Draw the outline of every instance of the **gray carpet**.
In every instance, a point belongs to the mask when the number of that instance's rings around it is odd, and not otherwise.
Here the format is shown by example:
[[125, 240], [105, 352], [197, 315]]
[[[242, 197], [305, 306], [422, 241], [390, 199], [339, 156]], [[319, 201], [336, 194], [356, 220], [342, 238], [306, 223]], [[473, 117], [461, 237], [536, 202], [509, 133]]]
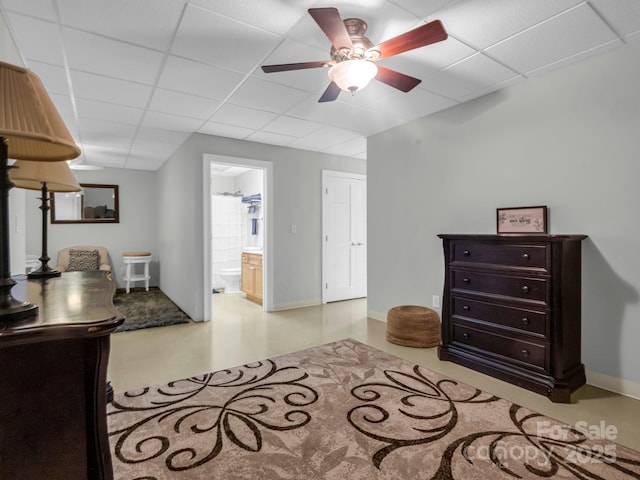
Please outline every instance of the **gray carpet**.
[[151, 287], [148, 292], [143, 288], [133, 288], [128, 295], [124, 289], [118, 289], [114, 297], [113, 302], [114, 306], [120, 311], [125, 318], [125, 322], [114, 331], [117, 332], [130, 331], [140, 329], [187, 323], [192, 319], [185, 313], [174, 303], [157, 287]]

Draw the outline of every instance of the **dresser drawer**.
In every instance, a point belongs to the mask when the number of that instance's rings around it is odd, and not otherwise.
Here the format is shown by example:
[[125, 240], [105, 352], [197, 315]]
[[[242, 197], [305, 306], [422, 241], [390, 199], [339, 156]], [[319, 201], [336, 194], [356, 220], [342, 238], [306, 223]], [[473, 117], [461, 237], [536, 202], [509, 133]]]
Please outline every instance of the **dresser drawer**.
[[531, 334], [538, 335], [545, 337], [548, 335], [547, 314], [542, 312], [500, 305], [492, 303], [487, 303], [466, 298], [453, 297], [452, 304], [452, 316], [482, 321], [502, 327], [507, 327]]
[[472, 347], [496, 354], [531, 365], [542, 368], [546, 368], [546, 346], [490, 333], [461, 324], [453, 321], [453, 342], [463, 346]]
[[538, 278], [511, 276], [452, 269], [451, 272], [451, 283], [453, 291], [464, 291], [472, 293], [499, 296], [513, 297], [519, 300], [523, 300], [548, 303], [548, 282], [546, 278]]
[[452, 261], [456, 263], [481, 263], [514, 267], [541, 269], [547, 270], [549, 261], [548, 248], [546, 245], [533, 245], [477, 243], [473, 242], [457, 241], [452, 243]]

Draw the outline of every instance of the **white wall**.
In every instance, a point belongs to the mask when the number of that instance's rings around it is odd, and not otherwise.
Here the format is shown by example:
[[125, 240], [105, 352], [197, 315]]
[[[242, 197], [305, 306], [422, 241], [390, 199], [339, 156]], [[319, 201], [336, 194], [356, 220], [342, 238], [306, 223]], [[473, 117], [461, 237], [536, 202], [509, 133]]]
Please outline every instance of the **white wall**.
[[[157, 247], [156, 231], [159, 212], [157, 207], [156, 172], [107, 168], [103, 170], [89, 171], [73, 171], [80, 183], [115, 184], [119, 186], [119, 224], [48, 224], [48, 252], [51, 259], [49, 265], [55, 268], [58, 249], [76, 245], [90, 245], [103, 246], [108, 249], [113, 272], [113, 277], [118, 287], [124, 287], [121, 271], [124, 266], [121, 254], [126, 251], [151, 251], [154, 257], [150, 267], [151, 285], [158, 286], [163, 265]], [[40, 193], [36, 191], [26, 191], [26, 249], [28, 254], [41, 254], [41, 228]], [[170, 189], [164, 195], [170, 198], [177, 196], [181, 193]], [[141, 282], [133, 286], [142, 286]]]
[[[158, 248], [164, 261], [160, 279], [163, 290], [186, 312], [194, 319], [203, 319], [203, 228], [202, 224], [203, 208], [202, 185], [203, 155], [207, 153], [269, 162], [273, 162], [273, 193], [270, 200], [274, 214], [273, 256], [274, 276], [272, 288], [275, 309], [300, 304], [321, 303], [321, 169], [328, 169], [365, 173], [365, 161], [337, 156], [206, 135], [196, 134], [191, 137], [158, 172], [158, 191], [172, 188], [183, 193], [179, 197], [171, 199], [160, 195], [159, 207], [163, 214], [159, 219], [158, 232]], [[290, 234], [291, 223], [297, 223], [297, 234]]]
[[582, 353], [587, 370], [605, 381], [625, 380], [639, 387], [640, 379], [640, 321], [639, 292], [640, 286], [640, 223], [638, 219], [640, 164], [640, 45], [636, 43], [561, 69], [370, 138], [368, 144], [368, 182], [369, 302], [370, 315], [380, 318], [393, 305], [412, 303], [430, 306], [432, 294], [442, 294], [444, 262], [438, 233], [495, 233], [495, 208], [546, 204], [550, 209], [550, 233], [582, 233], [590, 236], [583, 244]]

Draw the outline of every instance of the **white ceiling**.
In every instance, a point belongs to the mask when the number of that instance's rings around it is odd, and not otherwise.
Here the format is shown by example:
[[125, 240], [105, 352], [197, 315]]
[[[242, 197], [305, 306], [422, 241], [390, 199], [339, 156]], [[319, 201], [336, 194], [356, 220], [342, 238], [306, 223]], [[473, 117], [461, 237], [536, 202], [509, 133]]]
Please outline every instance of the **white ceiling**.
[[[366, 137], [488, 93], [574, 61], [640, 40], [640, 0], [352, 0], [0, 0], [0, 10], [14, 39], [23, 64], [40, 76], [83, 153], [77, 162], [92, 165], [149, 170], [157, 170], [193, 132], [197, 132], [366, 159]], [[381, 64], [423, 80], [420, 85], [407, 94], [375, 81], [354, 96], [343, 91], [336, 102], [318, 104], [317, 100], [330, 82], [323, 68], [264, 74], [260, 65], [329, 59], [330, 42], [306, 11], [310, 7], [338, 7], [342, 18], [359, 17], [369, 24], [367, 35], [375, 44], [439, 18], [450, 35], [446, 41], [382, 60]]]

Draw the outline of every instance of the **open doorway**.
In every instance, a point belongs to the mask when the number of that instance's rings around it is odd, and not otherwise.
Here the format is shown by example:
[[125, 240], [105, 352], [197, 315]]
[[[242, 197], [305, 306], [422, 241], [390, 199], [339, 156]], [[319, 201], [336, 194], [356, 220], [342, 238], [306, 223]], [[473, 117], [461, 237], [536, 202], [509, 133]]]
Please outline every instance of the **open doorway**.
[[212, 294], [245, 296], [250, 301], [262, 304], [263, 310], [272, 311], [270, 256], [270, 220], [269, 196], [271, 177], [271, 164], [267, 162], [208, 154], [204, 158], [203, 172], [204, 250], [203, 254], [204, 270], [205, 302], [204, 306], [205, 320], [209, 320], [211, 316]]

